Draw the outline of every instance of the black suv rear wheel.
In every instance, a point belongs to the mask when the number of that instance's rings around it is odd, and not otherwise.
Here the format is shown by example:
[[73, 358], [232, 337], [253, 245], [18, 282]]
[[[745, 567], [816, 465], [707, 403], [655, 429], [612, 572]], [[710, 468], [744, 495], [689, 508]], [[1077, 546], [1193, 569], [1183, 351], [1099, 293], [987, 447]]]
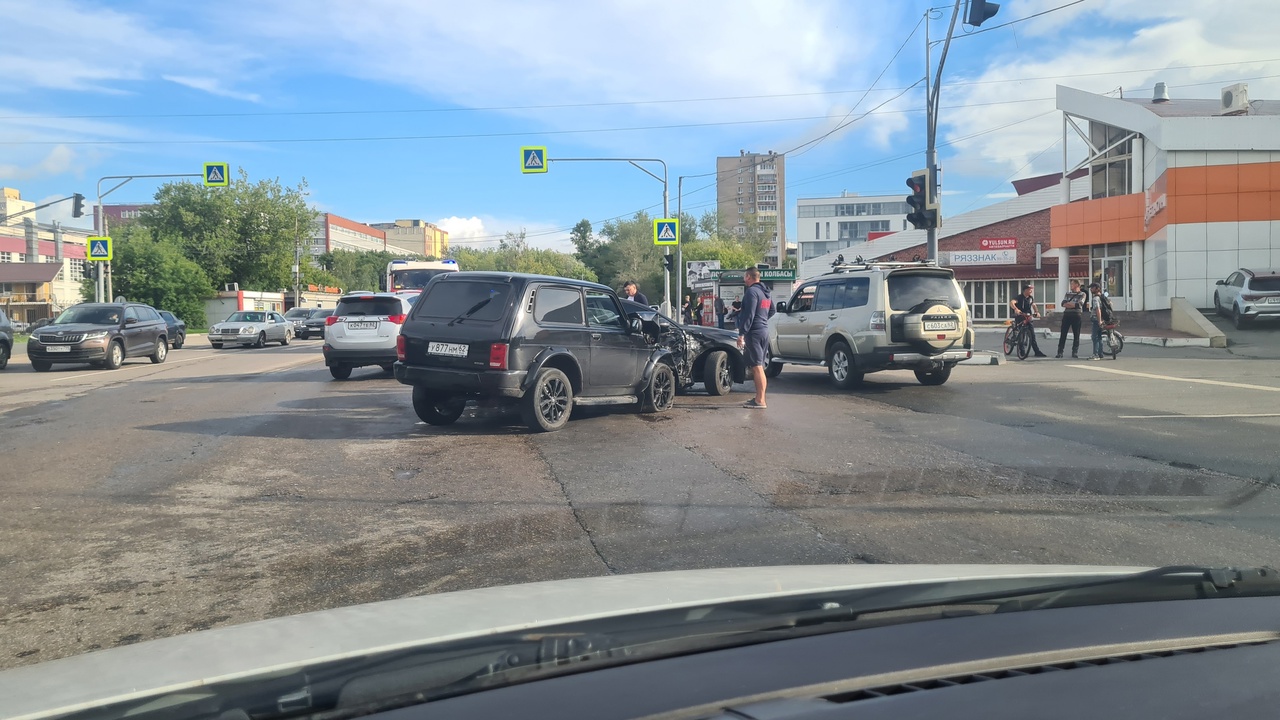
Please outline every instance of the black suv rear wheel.
[[10, 353], [8, 345], [4, 343], [0, 343], [0, 371], [6, 368], [10, 357]]
[[560, 430], [567, 424], [573, 405], [573, 389], [568, 377], [557, 368], [543, 368], [538, 371], [532, 387], [521, 400], [521, 414], [526, 425], [532, 430], [539, 432], [550, 432]]
[[717, 350], [709, 354], [704, 362], [703, 383], [708, 394], [715, 396], [722, 396], [732, 391], [733, 381], [733, 368], [725, 351]]
[[466, 401], [464, 397], [440, 393], [416, 384], [413, 389], [412, 400], [415, 412], [422, 421], [434, 426], [444, 426], [452, 424], [460, 417], [464, 410]]

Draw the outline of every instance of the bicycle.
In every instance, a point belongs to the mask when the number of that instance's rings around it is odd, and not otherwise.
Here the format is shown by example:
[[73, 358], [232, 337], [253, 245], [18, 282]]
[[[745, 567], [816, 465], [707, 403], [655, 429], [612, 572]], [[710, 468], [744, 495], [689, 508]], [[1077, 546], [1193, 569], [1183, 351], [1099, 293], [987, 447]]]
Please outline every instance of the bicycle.
[[1005, 334], [1003, 348], [1006, 356], [1016, 352], [1019, 359], [1026, 359], [1031, 351], [1032, 334], [1035, 329], [1027, 322], [1020, 318], [1012, 319]]
[[1119, 324], [1118, 320], [1114, 320], [1103, 324], [1101, 331], [1104, 342], [1104, 355], [1109, 349], [1109, 353], [1114, 361], [1124, 347], [1124, 335], [1117, 329]]

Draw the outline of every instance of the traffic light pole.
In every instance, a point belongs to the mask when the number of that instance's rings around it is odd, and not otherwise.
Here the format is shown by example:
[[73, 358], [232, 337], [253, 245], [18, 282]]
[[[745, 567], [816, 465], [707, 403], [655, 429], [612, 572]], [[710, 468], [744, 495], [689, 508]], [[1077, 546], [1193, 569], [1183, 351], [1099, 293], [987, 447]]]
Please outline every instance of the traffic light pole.
[[[134, 179], [141, 178], [168, 178], [203, 177], [203, 174], [152, 174], [128, 176], [104, 176], [97, 181], [97, 195], [95, 224], [98, 236], [108, 236], [107, 220], [103, 210], [102, 199]], [[105, 264], [105, 273], [102, 262], [98, 264], [95, 302], [109, 302], [112, 298], [111, 264], [108, 260]], [[104, 180], [122, 180], [106, 192], [102, 192], [102, 184]]]

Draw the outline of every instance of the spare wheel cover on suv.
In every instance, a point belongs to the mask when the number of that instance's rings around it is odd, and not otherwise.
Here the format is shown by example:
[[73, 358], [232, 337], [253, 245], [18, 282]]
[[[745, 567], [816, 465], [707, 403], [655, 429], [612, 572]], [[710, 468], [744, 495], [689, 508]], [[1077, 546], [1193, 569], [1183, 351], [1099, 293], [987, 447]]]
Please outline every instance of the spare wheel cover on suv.
[[945, 300], [929, 299], [914, 306], [901, 316], [903, 340], [921, 352], [927, 354], [935, 354], [944, 352], [963, 340], [964, 334], [964, 327], [959, 315]]

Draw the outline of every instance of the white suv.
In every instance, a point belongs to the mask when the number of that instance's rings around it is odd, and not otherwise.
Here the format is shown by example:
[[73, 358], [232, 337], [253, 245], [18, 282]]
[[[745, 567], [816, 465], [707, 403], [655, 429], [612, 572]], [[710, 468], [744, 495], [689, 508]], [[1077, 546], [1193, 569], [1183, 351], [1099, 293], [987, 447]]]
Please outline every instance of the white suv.
[[396, 350], [397, 338], [412, 305], [411, 297], [391, 293], [352, 293], [341, 297], [332, 315], [326, 318], [323, 351], [326, 363], [334, 379], [343, 380], [349, 378], [353, 368], [378, 364], [385, 372], [392, 372], [397, 356]]
[[945, 384], [955, 364], [972, 356], [974, 336], [968, 322], [967, 304], [952, 271], [929, 263], [872, 263], [838, 266], [830, 273], [801, 283], [788, 302], [778, 304], [778, 312], [770, 321], [770, 362], [766, 369], [767, 376], [776, 377], [784, 364], [825, 365], [834, 384], [843, 390], [859, 385], [866, 373], [910, 368], [923, 385]]

